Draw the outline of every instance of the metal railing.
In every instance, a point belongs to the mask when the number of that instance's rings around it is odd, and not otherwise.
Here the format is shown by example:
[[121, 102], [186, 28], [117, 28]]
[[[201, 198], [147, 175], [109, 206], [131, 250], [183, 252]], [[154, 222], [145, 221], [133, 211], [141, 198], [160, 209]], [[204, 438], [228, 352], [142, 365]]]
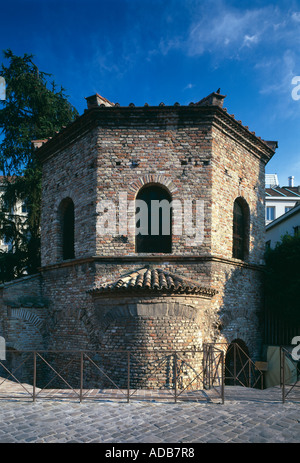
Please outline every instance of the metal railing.
[[251, 388], [257, 388], [264, 389], [264, 376], [263, 371], [261, 371], [243, 348], [237, 343], [234, 342], [229, 344], [223, 343], [214, 344], [225, 352], [224, 371], [224, 384], [226, 385], [241, 386]]
[[219, 349], [211, 346], [202, 350], [168, 351], [151, 351], [147, 350], [125, 351], [113, 351], [104, 349], [99, 351], [7, 351], [7, 361], [0, 361], [0, 398], [15, 397], [20, 399], [25, 397], [35, 401], [40, 398], [68, 398], [77, 399], [81, 402], [87, 399], [120, 399], [129, 402], [133, 399], [145, 400], [152, 399], [179, 401], [184, 400], [210, 401], [217, 399], [224, 403], [224, 352]]
[[[285, 403], [289, 395], [290, 401], [295, 401], [300, 402], [300, 362], [296, 362], [292, 357], [291, 353], [286, 347], [280, 346], [280, 384], [282, 392], [282, 402]], [[292, 365], [293, 369], [292, 371], [288, 368], [288, 364]]]

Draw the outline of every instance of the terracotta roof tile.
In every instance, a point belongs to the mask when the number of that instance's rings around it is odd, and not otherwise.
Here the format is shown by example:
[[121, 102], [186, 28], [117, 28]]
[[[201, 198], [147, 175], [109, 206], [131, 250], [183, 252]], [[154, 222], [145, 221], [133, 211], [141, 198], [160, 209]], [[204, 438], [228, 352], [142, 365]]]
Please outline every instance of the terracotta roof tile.
[[196, 294], [211, 297], [213, 296], [218, 292], [213, 289], [202, 286], [198, 283], [188, 279], [166, 271], [159, 268], [149, 268], [147, 267], [140, 270], [132, 272], [120, 278], [114, 282], [107, 284], [101, 285], [90, 290], [91, 293], [102, 293], [125, 292], [135, 292], [145, 290], [143, 291], [181, 294]]

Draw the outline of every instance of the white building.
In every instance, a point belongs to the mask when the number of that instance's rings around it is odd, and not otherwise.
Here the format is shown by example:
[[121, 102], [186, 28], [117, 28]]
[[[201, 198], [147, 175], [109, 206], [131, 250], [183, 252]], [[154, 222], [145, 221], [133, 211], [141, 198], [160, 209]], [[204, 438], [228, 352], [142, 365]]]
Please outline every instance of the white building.
[[[17, 202], [13, 209], [6, 210], [1, 200], [6, 188], [5, 178], [2, 176], [0, 176], [0, 208], [2, 211], [4, 210], [7, 217], [16, 222], [19, 218], [22, 222], [26, 219], [27, 215], [27, 209], [25, 204], [21, 201]], [[11, 242], [5, 238], [0, 238], [0, 251], [4, 251], [4, 252], [12, 250], [12, 246]]]
[[282, 236], [288, 234], [292, 236], [300, 234], [300, 200], [294, 207], [287, 212], [271, 222], [266, 227], [266, 246], [272, 248], [276, 247], [276, 243], [280, 241]]
[[290, 210], [291, 210], [300, 199], [300, 186], [294, 186], [294, 177], [289, 177], [288, 182], [288, 186], [284, 186], [280, 187], [279, 184], [278, 179], [276, 174], [270, 174], [266, 176], [265, 185], [266, 183], [265, 197], [266, 219], [266, 225], [277, 219]]

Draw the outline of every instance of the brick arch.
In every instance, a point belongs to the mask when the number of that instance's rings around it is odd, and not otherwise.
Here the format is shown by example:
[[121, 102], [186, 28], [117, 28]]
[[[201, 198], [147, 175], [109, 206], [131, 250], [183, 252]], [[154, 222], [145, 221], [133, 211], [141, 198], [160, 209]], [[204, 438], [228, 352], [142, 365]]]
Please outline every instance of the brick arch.
[[38, 316], [27, 309], [21, 308], [16, 309], [12, 308], [11, 311], [11, 316], [27, 322], [34, 326], [39, 330], [40, 330], [43, 324], [43, 320]]
[[243, 195], [241, 194], [239, 195], [234, 197], [234, 202], [238, 200], [245, 209], [249, 209], [250, 211], [249, 202], [247, 198]]
[[172, 196], [176, 191], [177, 193], [177, 188], [171, 179], [162, 175], [156, 174], [150, 174], [139, 178], [133, 182], [129, 186], [129, 192], [128, 199], [133, 200], [135, 199], [139, 191], [143, 186], [153, 184], [157, 184], [162, 186], [166, 188]]
[[10, 318], [12, 319], [19, 320], [21, 325], [27, 326], [29, 330], [27, 333], [27, 337], [19, 334], [20, 333], [13, 330], [15, 330], [12, 326], [12, 331], [8, 333], [7, 346], [9, 349], [13, 349], [17, 351], [28, 350], [36, 350], [40, 348], [44, 347], [44, 320], [42, 317], [23, 307], [17, 308], [11, 308], [11, 313]]
[[68, 198], [69, 198], [73, 201], [74, 205], [74, 208], [76, 208], [77, 202], [76, 194], [75, 193], [71, 187], [70, 189], [60, 192], [56, 195], [55, 196], [55, 202], [54, 200], [53, 210], [57, 212], [62, 201]]

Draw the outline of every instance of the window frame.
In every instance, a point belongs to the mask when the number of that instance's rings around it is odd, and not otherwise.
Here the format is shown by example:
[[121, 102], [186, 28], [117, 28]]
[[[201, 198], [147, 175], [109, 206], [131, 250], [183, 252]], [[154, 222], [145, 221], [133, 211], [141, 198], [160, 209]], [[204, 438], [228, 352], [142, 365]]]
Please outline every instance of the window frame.
[[[266, 219], [267, 221], [271, 221], [275, 220], [276, 216], [275, 215], [275, 210], [276, 210], [275, 206], [266, 206]], [[273, 213], [273, 218], [269, 218], [269, 214], [268, 213], [272, 211]]]

